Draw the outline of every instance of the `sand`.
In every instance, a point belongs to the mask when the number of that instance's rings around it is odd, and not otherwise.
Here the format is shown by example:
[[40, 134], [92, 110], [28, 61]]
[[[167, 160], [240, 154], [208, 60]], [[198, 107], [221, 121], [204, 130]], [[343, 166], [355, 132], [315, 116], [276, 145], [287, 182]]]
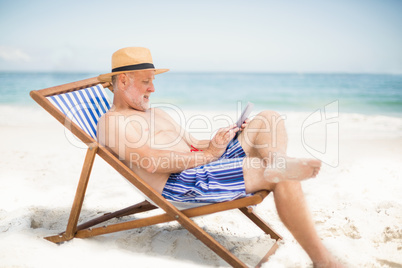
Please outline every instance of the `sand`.
[[[42, 237], [59, 233], [65, 228], [85, 153], [84, 146], [65, 133], [64, 128], [49, 115], [37, 107], [0, 106], [0, 183], [0, 267], [217, 267], [229, 266], [185, 230], [175, 223], [164, 224], [87, 239], [75, 239], [61, 245], [54, 245]], [[310, 157], [309, 151], [321, 155], [325, 163], [317, 178], [303, 182], [303, 189], [319, 234], [324, 243], [333, 254], [349, 267], [402, 267], [402, 119], [397, 117], [351, 114], [341, 114], [331, 119], [333, 124], [325, 128], [325, 122], [313, 125], [301, 132], [309, 113], [287, 113], [286, 123], [289, 133], [289, 155], [301, 157]], [[272, 240], [258, 229], [250, 226], [248, 220], [236, 210], [194, 219], [205, 229], [249, 265], [255, 265], [272, 244]], [[117, 173], [99, 158], [95, 162], [82, 212], [82, 220], [140, 202], [144, 199]], [[311, 262], [306, 254], [278, 219], [272, 196], [254, 209], [284, 237], [276, 254], [263, 267], [312, 267]], [[214, 131], [225, 122], [213, 120], [212, 124]], [[324, 146], [323, 134], [328, 129], [328, 147]], [[192, 117], [196, 112], [187, 111], [185, 116]], [[209, 112], [207, 117], [212, 118], [217, 112]], [[195, 133], [198, 138], [205, 134]]]

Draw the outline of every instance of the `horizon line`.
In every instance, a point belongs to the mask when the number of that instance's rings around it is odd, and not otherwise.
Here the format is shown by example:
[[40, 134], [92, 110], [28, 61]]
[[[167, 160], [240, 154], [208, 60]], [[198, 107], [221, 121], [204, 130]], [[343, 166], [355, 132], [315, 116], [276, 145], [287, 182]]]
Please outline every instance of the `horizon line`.
[[[394, 72], [368, 72], [362, 71], [358, 72], [344, 71], [200, 71], [174, 71], [170, 70], [169, 73], [178, 74], [296, 74], [300, 75], [307, 74], [346, 74], [379, 75], [402, 75], [402, 71]], [[70, 70], [66, 71], [58, 70], [37, 70], [39, 71], [31, 70], [0, 70], [0, 73], [16, 73], [39, 74], [100, 74], [107, 73], [109, 72], [89, 71], [74, 71]]]

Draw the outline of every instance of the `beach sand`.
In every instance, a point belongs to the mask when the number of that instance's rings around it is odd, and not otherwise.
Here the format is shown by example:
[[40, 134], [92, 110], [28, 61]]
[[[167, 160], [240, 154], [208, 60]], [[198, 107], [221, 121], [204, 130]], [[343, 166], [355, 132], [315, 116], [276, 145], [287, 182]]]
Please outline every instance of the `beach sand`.
[[[64, 127], [49, 115], [37, 107], [0, 106], [0, 183], [0, 267], [212, 267], [228, 265], [185, 230], [175, 223], [164, 224], [87, 239], [76, 239], [57, 246], [42, 237], [57, 234], [65, 229], [86, 150], [84, 146], [65, 133]], [[402, 267], [402, 119], [395, 117], [342, 114], [332, 119], [332, 124], [319, 123], [306, 128], [302, 127], [309, 114], [297, 113], [288, 113], [286, 121], [289, 137], [289, 154], [298, 157], [311, 157], [308, 151], [323, 156], [324, 164], [318, 178], [303, 182], [303, 189], [319, 234], [324, 243], [333, 254], [349, 267]], [[231, 211], [194, 219], [205, 229], [249, 265], [253, 267], [267, 251], [273, 241], [258, 229], [251, 226], [246, 218], [237, 211]], [[97, 157], [88, 187], [81, 220], [86, 220], [102, 213], [119, 209], [144, 200], [119, 174]], [[312, 267], [311, 261], [280, 221], [277, 215], [272, 196], [270, 196], [254, 210], [285, 238], [276, 253], [264, 267]], [[213, 121], [213, 129], [225, 124], [223, 121]], [[324, 129], [328, 129], [328, 142], [325, 148]], [[198, 113], [188, 112], [189, 117]]]

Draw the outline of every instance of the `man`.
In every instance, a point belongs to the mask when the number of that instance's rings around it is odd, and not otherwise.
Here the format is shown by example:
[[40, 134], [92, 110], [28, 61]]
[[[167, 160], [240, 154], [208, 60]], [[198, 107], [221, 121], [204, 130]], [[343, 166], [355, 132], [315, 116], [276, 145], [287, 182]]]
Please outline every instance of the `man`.
[[287, 136], [283, 121], [277, 113], [270, 111], [261, 112], [253, 120], [245, 122], [238, 137], [234, 138], [239, 129], [234, 125], [219, 130], [211, 140], [198, 140], [184, 130], [166, 113], [159, 109], [149, 107], [150, 96], [155, 90], [153, 83], [156, 74], [168, 71], [167, 69], [154, 69], [150, 52], [147, 48], [130, 47], [119, 50], [112, 55], [112, 72], [98, 77], [104, 81], [112, 81], [114, 92], [113, 106], [98, 122], [98, 141], [116, 154], [129, 167], [152, 187], [167, 199], [189, 202], [218, 202], [235, 199], [264, 189], [273, 191], [275, 203], [281, 220], [308, 254], [316, 266], [327, 267], [336, 267], [335, 260], [323, 245], [316, 232], [301, 189], [300, 181], [315, 177], [320, 170], [321, 162], [315, 159], [303, 159], [291, 158], [286, 155], [287, 143]]

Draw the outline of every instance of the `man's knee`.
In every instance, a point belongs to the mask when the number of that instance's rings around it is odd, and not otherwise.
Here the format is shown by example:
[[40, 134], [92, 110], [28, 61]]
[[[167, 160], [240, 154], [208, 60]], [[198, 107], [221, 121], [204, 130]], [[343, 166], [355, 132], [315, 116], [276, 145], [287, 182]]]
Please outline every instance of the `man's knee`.
[[300, 181], [291, 180], [287, 180], [276, 183], [274, 190], [276, 192], [281, 192], [291, 194], [295, 194], [301, 192], [302, 192], [302, 188], [301, 183]]
[[267, 118], [269, 120], [273, 119], [271, 118], [275, 118], [280, 117], [280, 114], [278, 112], [271, 110], [265, 110], [261, 112], [256, 116], [259, 116]]
[[274, 111], [268, 110], [264, 110], [256, 115], [254, 118], [254, 120], [256, 120], [260, 121], [261, 125], [261, 128], [275, 129], [277, 126], [283, 119], [280, 114]]

